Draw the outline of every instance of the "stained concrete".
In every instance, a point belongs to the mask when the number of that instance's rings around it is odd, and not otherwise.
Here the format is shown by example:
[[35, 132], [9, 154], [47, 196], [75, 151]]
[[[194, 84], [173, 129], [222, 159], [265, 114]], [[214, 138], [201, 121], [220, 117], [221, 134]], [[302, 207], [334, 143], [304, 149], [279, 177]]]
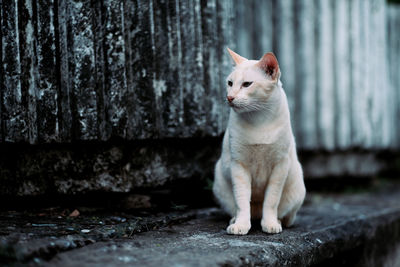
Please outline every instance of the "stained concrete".
[[[133, 222], [138, 223], [139, 217], [129, 213], [115, 212], [113, 216], [101, 214], [96, 215], [83, 213], [77, 218], [69, 218], [55, 214], [42, 216], [30, 217], [20, 213], [3, 212], [1, 218], [1, 258], [3, 263], [51, 266], [213, 266], [221, 265], [228, 266], [334, 266], [345, 265], [380, 266], [386, 263], [399, 264], [398, 248], [400, 241], [400, 186], [391, 184], [382, 191], [373, 192], [330, 194], [309, 194], [294, 226], [277, 235], [268, 235], [262, 232], [258, 221], [253, 221], [251, 230], [247, 236], [237, 236], [227, 235], [225, 231], [229, 218], [224, 215], [216, 208], [211, 208], [160, 215], [142, 216], [142, 227], [132, 228]], [[69, 233], [67, 229], [73, 224], [75, 232]], [[159, 221], [158, 225], [151, 221]], [[133, 229], [140, 229], [141, 233]]]
[[56, 145], [46, 145], [30, 146], [7, 144], [0, 145], [0, 196], [35, 196], [49, 194], [69, 195], [92, 192], [130, 192], [139, 188], [154, 188], [179, 179], [188, 180], [201, 180], [212, 179], [212, 169], [219, 155], [221, 138], [194, 138], [186, 139], [150, 140], [145, 141], [129, 142], [118, 140], [114, 142], [104, 143], [99, 142]]

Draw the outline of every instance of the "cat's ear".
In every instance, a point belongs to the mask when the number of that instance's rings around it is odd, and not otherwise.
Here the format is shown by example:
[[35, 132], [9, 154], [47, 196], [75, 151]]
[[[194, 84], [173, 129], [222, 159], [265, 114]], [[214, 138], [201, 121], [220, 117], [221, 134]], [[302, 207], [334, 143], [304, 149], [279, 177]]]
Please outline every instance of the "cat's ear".
[[277, 60], [274, 54], [270, 52], [265, 54], [264, 55], [259, 61], [256, 65], [257, 66], [261, 68], [267, 75], [269, 77], [273, 80], [277, 80], [279, 77], [279, 73], [280, 73], [279, 69], [279, 65]]
[[227, 48], [227, 49], [229, 53], [236, 65], [238, 65], [247, 60], [247, 59], [232, 51], [231, 49]]

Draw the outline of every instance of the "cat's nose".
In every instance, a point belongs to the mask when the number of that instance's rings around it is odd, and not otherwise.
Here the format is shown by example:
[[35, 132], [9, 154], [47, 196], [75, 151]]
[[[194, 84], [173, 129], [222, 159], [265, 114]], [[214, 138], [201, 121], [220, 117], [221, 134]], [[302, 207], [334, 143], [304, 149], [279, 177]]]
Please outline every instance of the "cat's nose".
[[227, 96], [227, 99], [230, 104], [235, 98], [232, 96]]

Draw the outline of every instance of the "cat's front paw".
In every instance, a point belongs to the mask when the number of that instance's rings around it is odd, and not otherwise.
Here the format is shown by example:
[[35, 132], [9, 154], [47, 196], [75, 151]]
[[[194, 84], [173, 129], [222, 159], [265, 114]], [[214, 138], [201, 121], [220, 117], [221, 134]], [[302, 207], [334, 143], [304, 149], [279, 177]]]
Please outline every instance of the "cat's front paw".
[[236, 222], [237, 223], [230, 224], [227, 228], [227, 232], [228, 234], [239, 235], [246, 235], [250, 229], [251, 227], [251, 226], [250, 222], [246, 223], [242, 223]]
[[274, 234], [282, 232], [282, 228], [281, 223], [279, 220], [262, 220], [261, 222], [262, 230], [267, 233]]

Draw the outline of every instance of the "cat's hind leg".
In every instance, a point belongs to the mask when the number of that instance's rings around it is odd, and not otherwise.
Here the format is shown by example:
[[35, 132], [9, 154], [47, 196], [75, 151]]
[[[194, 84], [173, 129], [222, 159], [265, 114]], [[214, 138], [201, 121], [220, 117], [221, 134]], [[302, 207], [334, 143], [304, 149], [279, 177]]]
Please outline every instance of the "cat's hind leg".
[[293, 198], [293, 194], [290, 198], [286, 196], [282, 197], [281, 202], [278, 208], [278, 217], [284, 227], [288, 227], [292, 226], [295, 220], [297, 212], [300, 208], [302, 204], [304, 197], [301, 197], [300, 194], [296, 194]]
[[217, 201], [225, 212], [229, 214], [232, 218], [231, 221], [236, 219], [234, 217], [236, 213], [236, 207], [232, 189], [232, 185], [229, 180], [226, 179], [223, 175], [221, 160], [221, 159], [216, 163], [215, 170], [215, 176], [214, 180], [213, 189], [214, 196], [215, 196]]
[[284, 227], [288, 227], [292, 226], [296, 218], [296, 216], [297, 212], [301, 205], [297, 206], [299, 207], [294, 207], [294, 209], [288, 213], [285, 217], [281, 218], [283, 219], [281, 220]]
[[294, 223], [296, 216], [297, 212], [300, 208], [304, 200], [306, 191], [305, 189], [302, 172], [300, 164], [296, 162], [294, 168], [289, 171], [289, 175], [282, 194], [278, 209], [278, 217], [282, 222], [283, 226], [290, 227]]

